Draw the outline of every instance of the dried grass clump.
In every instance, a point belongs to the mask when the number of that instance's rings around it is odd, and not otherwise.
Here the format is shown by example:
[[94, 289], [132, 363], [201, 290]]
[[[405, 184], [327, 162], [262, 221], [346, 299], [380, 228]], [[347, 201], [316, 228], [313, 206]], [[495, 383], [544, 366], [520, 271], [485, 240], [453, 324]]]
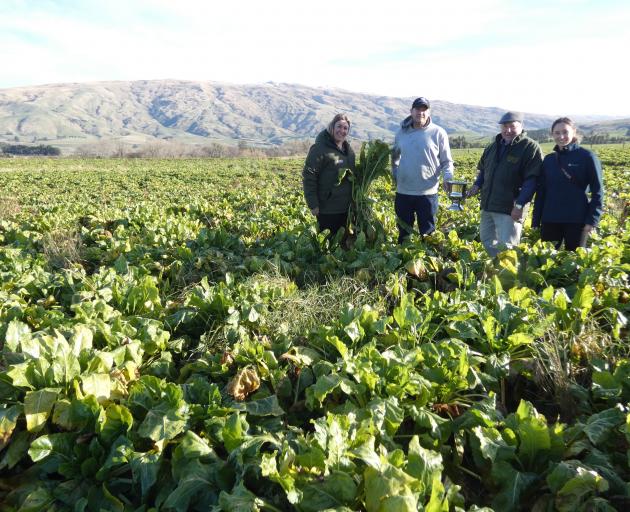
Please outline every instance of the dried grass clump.
[[599, 327], [594, 320], [585, 324], [580, 334], [561, 332], [549, 330], [542, 339], [533, 346], [535, 358], [533, 377], [535, 382], [543, 392], [547, 396], [552, 400], [559, 411], [563, 420], [568, 421], [573, 419], [582, 405], [578, 403], [579, 398], [575, 394], [574, 389], [581, 387], [588, 389], [590, 384], [593, 360], [598, 359], [609, 361], [613, 364], [618, 358], [627, 354], [627, 350]]
[[82, 261], [81, 252], [82, 254], [82, 241], [77, 231], [58, 229], [50, 232], [45, 233], [42, 239], [42, 252], [50, 264], [54, 268], [70, 268], [74, 265]]
[[[311, 330], [319, 326], [333, 324], [348, 304], [358, 308], [364, 305], [369, 305], [376, 309], [385, 310], [385, 302], [387, 298], [382, 293], [381, 286], [369, 284], [350, 276], [342, 276], [329, 279], [324, 283], [313, 283], [305, 285], [294, 293], [277, 299], [272, 306], [269, 321], [270, 325], [283, 325], [285, 331], [289, 337], [299, 337], [307, 335]], [[286, 277], [269, 275], [264, 278], [279, 285], [283, 281], [291, 282]]]
[[9, 220], [16, 216], [21, 211], [21, 207], [19, 201], [13, 197], [4, 196], [0, 198], [0, 221], [5, 220]]

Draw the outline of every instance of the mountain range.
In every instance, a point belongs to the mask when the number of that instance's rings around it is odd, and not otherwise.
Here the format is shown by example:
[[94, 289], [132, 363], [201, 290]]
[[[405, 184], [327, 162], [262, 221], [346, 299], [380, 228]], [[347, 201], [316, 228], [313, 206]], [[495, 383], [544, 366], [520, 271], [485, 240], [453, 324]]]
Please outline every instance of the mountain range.
[[[362, 140], [377, 138], [391, 140], [400, 122], [408, 114], [413, 97], [401, 98], [365, 94], [342, 90], [271, 82], [254, 85], [240, 85], [209, 81], [148, 80], [58, 84], [0, 89], [0, 142], [52, 144], [73, 148], [103, 140], [116, 140], [126, 144], [137, 145], [157, 140], [168, 140], [191, 144], [205, 144], [216, 142], [225, 144], [274, 145], [293, 140], [312, 139], [338, 111], [347, 112], [352, 122], [352, 137]], [[473, 138], [486, 137], [498, 132], [497, 121], [505, 109], [458, 104], [439, 100], [431, 100], [432, 119], [452, 134], [465, 135]], [[525, 117], [526, 129], [547, 129], [556, 115], [526, 113]], [[630, 120], [614, 121], [593, 116], [576, 119], [591, 130], [604, 120], [610, 127], [625, 123], [630, 127]]]

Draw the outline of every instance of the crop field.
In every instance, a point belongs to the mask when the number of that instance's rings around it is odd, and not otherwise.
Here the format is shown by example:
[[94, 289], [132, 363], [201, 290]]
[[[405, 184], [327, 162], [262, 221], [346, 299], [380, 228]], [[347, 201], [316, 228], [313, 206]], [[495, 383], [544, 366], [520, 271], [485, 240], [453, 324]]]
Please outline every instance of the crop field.
[[[602, 221], [587, 248], [568, 254], [540, 241], [527, 222], [521, 246], [490, 259], [478, 240], [478, 199], [467, 200], [464, 213], [445, 210], [450, 201], [443, 194], [436, 233], [397, 246], [392, 184], [380, 177], [370, 192], [376, 235], [360, 232], [342, 243], [318, 233], [301, 194], [301, 159], [146, 160], [0, 159], [0, 511], [370, 511], [630, 511], [630, 242], [630, 149], [599, 149], [605, 171], [606, 205]], [[479, 151], [456, 153], [456, 176], [472, 181]]]

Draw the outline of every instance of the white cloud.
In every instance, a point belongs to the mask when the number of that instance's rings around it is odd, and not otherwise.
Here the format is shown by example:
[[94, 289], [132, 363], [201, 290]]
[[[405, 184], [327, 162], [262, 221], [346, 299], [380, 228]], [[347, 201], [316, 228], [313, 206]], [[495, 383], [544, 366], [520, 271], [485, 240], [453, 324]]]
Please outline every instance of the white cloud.
[[[5, 60], [0, 87], [68, 81], [118, 80], [173, 78], [249, 83], [271, 81], [321, 85], [394, 96], [423, 94], [436, 99], [520, 109], [533, 112], [630, 115], [630, 101], [625, 96], [627, 77], [622, 55], [630, 45], [626, 26], [630, 8], [619, 0], [603, 0], [597, 3], [576, 0], [550, 2], [531, 0], [527, 8], [516, 2], [494, 0], [435, 2], [402, 1], [375, 5], [361, 1], [303, 3], [285, 0], [214, 2], [195, 0], [135, 0], [34, 2], [6, 0], [0, 4], [0, 42]], [[598, 99], [587, 103], [585, 97]]]

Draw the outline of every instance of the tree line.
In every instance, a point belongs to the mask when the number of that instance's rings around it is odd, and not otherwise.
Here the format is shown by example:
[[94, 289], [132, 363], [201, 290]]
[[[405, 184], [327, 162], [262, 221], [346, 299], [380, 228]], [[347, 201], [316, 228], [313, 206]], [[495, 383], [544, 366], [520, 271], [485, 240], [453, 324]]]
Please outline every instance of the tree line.
[[[137, 146], [132, 146], [116, 140], [105, 140], [82, 146], [76, 150], [75, 155], [80, 157], [115, 158], [220, 158], [251, 157], [256, 158], [302, 156], [306, 154], [312, 142], [311, 140], [293, 140], [280, 145], [257, 146], [241, 141], [236, 145], [221, 144], [214, 142], [204, 145], [194, 145], [173, 141], [156, 141]], [[1, 153], [7, 156], [61, 156], [61, 150], [57, 147], [49, 145], [0, 144]], [[581, 144], [609, 144], [630, 142], [630, 128], [625, 136], [612, 135], [606, 132], [591, 133], [583, 136]], [[487, 139], [469, 139], [463, 135], [449, 136], [450, 147], [455, 149], [484, 148], [488, 143]], [[548, 129], [527, 130], [528, 136], [540, 143], [552, 142]]]
[[2, 147], [2, 152], [7, 155], [34, 156], [59, 156], [61, 153], [60, 149], [51, 145], [39, 145], [35, 146], [14, 144], [12, 145], [6, 145]]
[[[629, 142], [630, 140], [630, 129], [628, 129], [625, 136], [613, 135], [607, 132], [592, 132], [581, 136], [581, 143], [590, 145], [597, 144], [613, 144]], [[548, 129], [539, 129], [537, 130], [528, 130], [526, 135], [540, 143], [553, 142]]]

